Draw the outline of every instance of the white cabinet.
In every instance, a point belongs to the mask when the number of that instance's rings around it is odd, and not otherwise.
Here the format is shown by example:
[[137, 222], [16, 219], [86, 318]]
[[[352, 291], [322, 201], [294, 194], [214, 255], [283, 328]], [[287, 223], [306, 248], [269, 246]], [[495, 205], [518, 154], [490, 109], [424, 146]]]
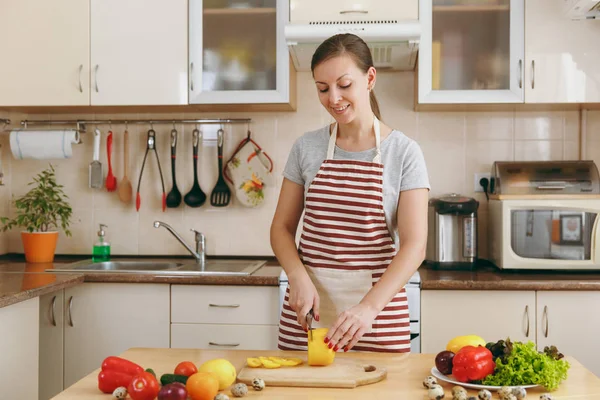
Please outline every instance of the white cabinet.
[[422, 352], [436, 354], [444, 349], [448, 341], [456, 336], [474, 334], [481, 336], [487, 341], [495, 341], [509, 337], [514, 341], [533, 341], [541, 352], [544, 347], [554, 345], [564, 354], [575, 358], [596, 375], [600, 377], [600, 362], [597, 356], [600, 352], [598, 337], [600, 330], [600, 315], [594, 311], [600, 303], [600, 291], [504, 291], [450, 290], [422, 290], [421, 295], [421, 324]]
[[111, 355], [117, 355], [132, 347], [169, 348], [170, 293], [169, 284], [117, 283], [85, 283], [65, 290], [64, 373], [64, 388], [68, 387], [99, 367], [103, 359]]
[[0, 308], [0, 385], [2, 389], [2, 399], [38, 399], [38, 393], [39, 309], [39, 298], [36, 297], [16, 304]]
[[187, 0], [129, 0], [125, 2], [117, 0], [91, 0], [91, 105], [166, 105], [187, 104]]
[[277, 348], [279, 314], [279, 288], [270, 286], [223, 286], [171, 285], [171, 348], [223, 349], [273, 350]]
[[513, 340], [520, 341], [536, 341], [535, 291], [488, 291], [466, 290], [421, 290], [421, 352], [436, 354], [445, 349], [448, 342], [454, 337], [473, 334], [478, 335], [488, 342], [495, 341], [509, 337]]
[[600, 314], [596, 311], [600, 305], [600, 291], [537, 291], [537, 348], [542, 351], [545, 346], [555, 345], [563, 354], [572, 356], [600, 378], [600, 343], [598, 339], [600, 331]]
[[71, 0], [42, 1], [32, 0], [3, 0], [1, 9], [2, 21], [0, 25], [0, 31], [2, 59], [0, 63], [0, 106], [44, 106], [65, 105], [72, 106], [89, 104], [89, 1]]
[[424, 104], [437, 103], [522, 103], [524, 99], [523, 79], [524, 57], [524, 0], [505, 0], [487, 1], [481, 4], [464, 5], [459, 1], [437, 0], [420, 0], [419, 9], [422, 32], [419, 48], [418, 73], [418, 103]]
[[527, 0], [525, 4], [525, 103], [600, 103], [600, 53], [597, 40], [600, 36], [600, 23], [596, 20], [571, 20], [562, 12], [563, 2], [543, 0]]
[[353, 0], [345, 0], [327, 1], [320, 3], [318, 13], [315, 14], [314, 3], [303, 0], [290, 0], [290, 9], [293, 10], [293, 14], [290, 18], [291, 22], [309, 24], [317, 19], [320, 21], [347, 21], [349, 16], [355, 21], [389, 20], [391, 18], [401, 20], [418, 20], [419, 16], [419, 0], [363, 0], [359, 1]]
[[64, 359], [64, 289], [56, 292], [47, 294], [40, 297], [39, 320], [39, 400], [47, 400], [52, 398], [63, 390], [63, 383], [64, 375], [63, 371]]
[[284, 36], [284, 25], [289, 19], [289, 0], [265, 0], [254, 6], [248, 6], [252, 2], [241, 2], [244, 6], [239, 6], [239, 2], [233, 2], [222, 0], [189, 0], [189, 104], [195, 104], [290, 103], [290, 66], [289, 55]]

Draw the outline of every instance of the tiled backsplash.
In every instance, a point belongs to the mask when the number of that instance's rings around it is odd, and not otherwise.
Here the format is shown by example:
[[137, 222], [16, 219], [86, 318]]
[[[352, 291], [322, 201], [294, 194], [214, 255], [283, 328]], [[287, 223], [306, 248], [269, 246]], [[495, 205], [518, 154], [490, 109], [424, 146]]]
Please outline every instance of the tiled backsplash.
[[[168, 222], [192, 245], [193, 241], [192, 227], [206, 233], [208, 255], [272, 255], [269, 240], [269, 227], [274, 213], [287, 155], [295, 139], [307, 131], [319, 128], [332, 120], [320, 104], [309, 73], [298, 73], [298, 108], [296, 112], [266, 113], [214, 113], [97, 115], [97, 119], [157, 119], [215, 117], [250, 117], [253, 137], [276, 162], [273, 174], [276, 186], [267, 188], [265, 202], [257, 209], [243, 207], [234, 199], [230, 207], [214, 208], [207, 203], [197, 210], [184, 205], [176, 209], [161, 210], [161, 184], [154, 158], [148, 159], [141, 186], [142, 205], [140, 211], [136, 212], [134, 203], [126, 205], [119, 201], [117, 193], [88, 188], [88, 165], [92, 158], [92, 133], [83, 134], [81, 145], [74, 145], [72, 159], [51, 161], [56, 166], [59, 183], [63, 184], [74, 208], [73, 237], [67, 238], [61, 233], [57, 253], [90, 254], [100, 222], [107, 225], [107, 239], [112, 243], [112, 254], [138, 254], [143, 255], [186, 254], [186, 250], [165, 230], [152, 228], [153, 220]], [[489, 172], [494, 160], [554, 160], [579, 158], [579, 111], [527, 112], [413, 112], [414, 73], [398, 73], [379, 73], [376, 91], [385, 123], [418, 140], [425, 154], [432, 188], [431, 196], [454, 192], [476, 197], [481, 203], [479, 214], [480, 256], [487, 257], [486, 229], [487, 215], [485, 196], [473, 193], [473, 175], [477, 172]], [[1, 215], [9, 214], [11, 197], [24, 194], [32, 177], [48, 165], [47, 161], [13, 160], [9, 146], [9, 135], [5, 132], [0, 138], [5, 186], [0, 186]], [[179, 132], [177, 159], [177, 184], [183, 195], [190, 190], [193, 181], [191, 147], [192, 125], [175, 125]], [[130, 125], [130, 170], [128, 174], [135, 192], [146, 144], [147, 125]], [[211, 142], [204, 142], [199, 159], [200, 186], [209, 194], [217, 180], [216, 145]], [[169, 146], [170, 125], [156, 125], [157, 145], [167, 193], [172, 187]], [[587, 117], [587, 136], [586, 157], [600, 163], [600, 111], [589, 111]], [[113, 169], [119, 183], [123, 175], [123, 125], [114, 125]], [[225, 127], [225, 156], [226, 160], [246, 133], [246, 125], [230, 125]], [[25, 115], [14, 113], [0, 113], [0, 117], [8, 117], [16, 127], [22, 119], [93, 119], [95, 115]], [[16, 232], [0, 234], [0, 253], [22, 252], [20, 235]], [[105, 176], [107, 171], [106, 146], [107, 126], [100, 126], [102, 133], [101, 159]]]

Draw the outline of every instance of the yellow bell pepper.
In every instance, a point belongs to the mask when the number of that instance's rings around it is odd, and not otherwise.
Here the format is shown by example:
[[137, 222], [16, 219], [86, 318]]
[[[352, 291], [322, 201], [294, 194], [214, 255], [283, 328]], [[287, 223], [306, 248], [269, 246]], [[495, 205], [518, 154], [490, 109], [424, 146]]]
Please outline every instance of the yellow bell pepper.
[[335, 353], [332, 348], [331, 350], [324, 341], [324, 339], [328, 331], [328, 328], [317, 328], [308, 332], [308, 364], [311, 366], [325, 366], [333, 363], [335, 357]]
[[449, 341], [446, 347], [446, 350], [450, 351], [456, 354], [463, 347], [468, 345], [476, 347], [480, 345], [485, 347], [486, 343], [484, 339], [479, 336], [475, 335], [467, 335], [463, 336], [458, 336]]

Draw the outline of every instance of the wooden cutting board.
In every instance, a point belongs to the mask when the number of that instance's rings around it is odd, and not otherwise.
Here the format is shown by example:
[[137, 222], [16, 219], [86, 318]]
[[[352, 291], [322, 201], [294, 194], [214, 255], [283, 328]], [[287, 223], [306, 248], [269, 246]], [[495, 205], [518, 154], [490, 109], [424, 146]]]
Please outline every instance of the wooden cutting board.
[[282, 367], [274, 369], [245, 367], [238, 373], [237, 380], [251, 386], [253, 378], [260, 378], [264, 380], [266, 386], [305, 387], [349, 388], [376, 383], [386, 378], [387, 370], [372, 364], [361, 362], [357, 360], [337, 358], [330, 366], [309, 366], [304, 358], [304, 364], [293, 367]]

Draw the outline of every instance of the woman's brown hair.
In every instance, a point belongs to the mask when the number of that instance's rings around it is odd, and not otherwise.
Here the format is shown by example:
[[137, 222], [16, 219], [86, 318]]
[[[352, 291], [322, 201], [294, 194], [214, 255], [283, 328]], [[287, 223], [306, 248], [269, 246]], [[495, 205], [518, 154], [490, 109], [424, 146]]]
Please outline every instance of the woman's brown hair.
[[[347, 54], [354, 60], [359, 69], [366, 73], [373, 64], [372, 55], [368, 46], [361, 38], [353, 34], [339, 34], [330, 37], [319, 45], [312, 57], [311, 66], [311, 70], [314, 77], [314, 69], [321, 63], [331, 58]], [[381, 114], [377, 100], [373, 90], [371, 90], [369, 95], [370, 99], [371, 108], [377, 119], [381, 120]]]

